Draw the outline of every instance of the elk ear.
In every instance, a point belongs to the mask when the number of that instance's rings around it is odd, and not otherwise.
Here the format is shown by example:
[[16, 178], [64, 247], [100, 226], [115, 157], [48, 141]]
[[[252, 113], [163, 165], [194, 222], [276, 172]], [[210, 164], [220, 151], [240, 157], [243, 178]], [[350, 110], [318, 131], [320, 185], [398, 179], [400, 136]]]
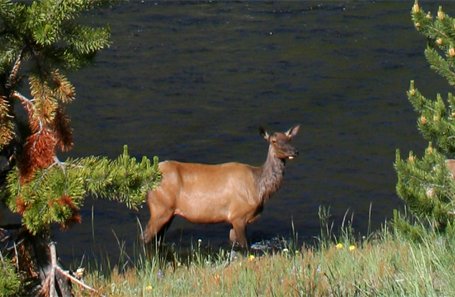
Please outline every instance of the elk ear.
[[296, 136], [300, 128], [300, 125], [297, 125], [293, 127], [286, 132], [284, 133], [290, 138], [292, 138]]
[[259, 127], [259, 132], [262, 137], [267, 140], [268, 140], [269, 136], [268, 132], [262, 127]]

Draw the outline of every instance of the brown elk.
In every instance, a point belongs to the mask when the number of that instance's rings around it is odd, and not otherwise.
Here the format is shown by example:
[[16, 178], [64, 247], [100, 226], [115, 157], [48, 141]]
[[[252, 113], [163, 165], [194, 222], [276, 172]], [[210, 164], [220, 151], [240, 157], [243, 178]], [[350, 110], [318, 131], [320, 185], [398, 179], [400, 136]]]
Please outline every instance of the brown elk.
[[286, 160], [292, 159], [298, 155], [298, 151], [290, 143], [293, 137], [298, 133], [300, 126], [298, 125], [285, 132], [277, 132], [270, 135], [261, 127], [260, 132], [269, 144], [267, 159], [262, 166], [256, 167], [245, 164], [234, 162], [212, 165], [169, 161], [159, 162], [159, 168], [162, 174], [162, 179], [159, 187], [147, 193], [147, 202], [150, 212], [150, 219], [145, 230], [143, 238], [146, 243], [150, 242], [156, 236], [161, 237], [176, 214], [194, 223], [228, 223], [232, 225], [229, 238], [233, 244], [238, 244], [242, 247], [247, 247], [246, 226], [256, 220], [263, 208], [264, 204], [273, 193], [277, 191], [282, 182]]
[[455, 179], [455, 159], [447, 159], [445, 162], [446, 165], [453, 179]]

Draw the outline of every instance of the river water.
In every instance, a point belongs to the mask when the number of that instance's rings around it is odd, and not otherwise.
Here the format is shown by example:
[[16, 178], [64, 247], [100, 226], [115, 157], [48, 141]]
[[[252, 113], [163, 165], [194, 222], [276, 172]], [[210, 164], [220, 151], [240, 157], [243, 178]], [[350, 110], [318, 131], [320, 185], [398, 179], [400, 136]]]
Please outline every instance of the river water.
[[[318, 208], [322, 205], [330, 208], [335, 226], [339, 226], [346, 211], [354, 215], [353, 228], [364, 234], [370, 223], [374, 231], [402, 205], [395, 192], [396, 176], [393, 167], [396, 147], [406, 156], [410, 149], [421, 155], [426, 144], [416, 129], [416, 116], [405, 94], [411, 78], [426, 96], [435, 97], [436, 92], [448, 92], [447, 84], [430, 70], [422, 54], [427, 42], [414, 28], [410, 18], [411, 1], [353, 1], [339, 2], [317, 1], [254, 1], [249, 2], [215, 1], [132, 1], [91, 14], [87, 20], [98, 24], [110, 23], [113, 44], [97, 56], [93, 64], [69, 75], [77, 90], [77, 100], [69, 107], [75, 134], [75, 147], [70, 156], [104, 155], [115, 157], [121, 153], [123, 144], [128, 144], [131, 155], [196, 162], [213, 163], [235, 161], [259, 165], [266, 159], [267, 145], [257, 133], [257, 127], [263, 125], [271, 131], [285, 130], [298, 123], [302, 127], [294, 143], [301, 153], [298, 158], [288, 163], [283, 186], [266, 205], [260, 220], [248, 228], [249, 241], [291, 236], [293, 227], [300, 240], [308, 240], [319, 234]], [[147, 209], [133, 211], [118, 203], [88, 199], [82, 209], [83, 223], [65, 232], [57, 232], [56, 239], [61, 256], [77, 258], [106, 255], [115, 259], [122, 248], [130, 249], [136, 241], [140, 224], [144, 225], [148, 219]], [[177, 218], [168, 233], [167, 240], [182, 246], [199, 239], [216, 246], [227, 244], [229, 226], [194, 225]], [[423, 1], [424, 8], [437, 12], [436, 3]], [[447, 11], [455, 9], [455, 5], [446, 3]]]

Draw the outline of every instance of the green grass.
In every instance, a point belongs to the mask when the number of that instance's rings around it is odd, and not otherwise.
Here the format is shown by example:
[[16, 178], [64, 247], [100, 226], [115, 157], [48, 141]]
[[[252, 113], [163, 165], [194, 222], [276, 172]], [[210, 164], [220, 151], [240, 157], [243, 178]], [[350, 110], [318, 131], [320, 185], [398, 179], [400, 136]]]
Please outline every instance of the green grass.
[[[430, 232], [419, 242], [411, 241], [384, 228], [380, 233], [354, 243], [350, 232], [345, 232], [341, 239], [334, 241], [329, 239], [321, 240], [317, 246], [300, 248], [296, 250], [290, 248], [277, 253], [261, 256], [246, 255], [230, 263], [227, 261], [229, 252], [221, 251], [204, 254], [197, 245], [187, 258], [170, 251], [172, 262], [156, 256], [149, 258], [138, 256], [133, 266], [119, 273], [121, 265], [104, 273], [96, 265], [90, 268], [84, 280], [104, 295], [109, 296], [341, 296], [455, 296], [455, 239]], [[77, 290], [76, 296], [86, 296], [82, 290]]]

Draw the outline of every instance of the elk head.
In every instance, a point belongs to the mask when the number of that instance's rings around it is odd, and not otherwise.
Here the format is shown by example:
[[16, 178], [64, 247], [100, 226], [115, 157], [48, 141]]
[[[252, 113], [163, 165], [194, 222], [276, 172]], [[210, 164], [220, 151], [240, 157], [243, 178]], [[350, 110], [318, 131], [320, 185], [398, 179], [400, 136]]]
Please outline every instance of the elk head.
[[300, 128], [300, 125], [297, 125], [285, 132], [276, 132], [270, 135], [263, 127], [259, 129], [260, 133], [269, 144], [270, 145], [269, 152], [273, 154], [273, 156], [279, 159], [284, 160], [289, 159], [291, 160], [297, 156], [298, 152], [296, 148], [290, 144], [292, 139], [298, 132]]

